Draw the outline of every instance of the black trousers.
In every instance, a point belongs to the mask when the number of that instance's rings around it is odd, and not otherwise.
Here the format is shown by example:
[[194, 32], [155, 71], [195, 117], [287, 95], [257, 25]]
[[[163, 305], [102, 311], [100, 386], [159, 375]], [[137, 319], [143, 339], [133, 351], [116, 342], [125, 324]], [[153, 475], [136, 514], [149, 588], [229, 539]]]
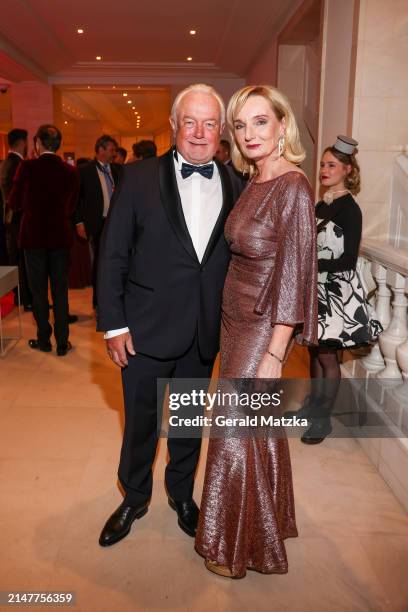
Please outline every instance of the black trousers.
[[96, 307], [97, 305], [97, 275], [99, 255], [101, 238], [105, 221], [104, 217], [100, 232], [92, 234], [89, 238], [89, 240], [92, 252], [92, 267], [91, 274], [92, 278], [93, 294], [93, 306]]
[[[159, 360], [139, 354], [133, 357], [128, 355], [129, 366], [122, 370], [122, 377], [125, 405], [125, 427], [118, 474], [120, 482], [125, 492], [125, 504], [136, 506], [149, 500], [151, 496], [153, 480], [152, 468], [156, 453], [158, 439], [157, 428], [157, 406], [162, 403], [163, 397], [157, 397], [156, 378], [210, 378], [214, 360], [204, 361], [200, 355], [196, 338], [189, 350], [180, 358], [172, 360]], [[169, 495], [176, 501], [185, 501], [192, 497], [195, 473], [200, 454], [201, 438], [168, 438], [169, 461], [165, 474], [165, 483]]]
[[54, 317], [54, 334], [58, 346], [65, 345], [68, 340], [69, 333], [68, 316], [68, 280], [69, 250], [64, 249], [58, 250], [34, 249], [36, 250], [25, 250], [25, 259], [30, 287], [33, 297], [33, 312], [37, 325], [37, 336], [40, 343], [45, 343], [49, 341], [52, 332], [52, 328], [49, 322], [48, 279], [50, 280], [50, 284], [53, 303]]

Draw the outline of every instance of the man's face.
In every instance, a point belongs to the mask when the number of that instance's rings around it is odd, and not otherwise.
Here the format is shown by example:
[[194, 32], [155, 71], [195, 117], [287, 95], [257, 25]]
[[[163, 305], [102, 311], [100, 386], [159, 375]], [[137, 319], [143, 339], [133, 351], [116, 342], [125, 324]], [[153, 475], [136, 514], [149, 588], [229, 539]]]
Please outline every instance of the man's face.
[[113, 142], [109, 142], [104, 146], [100, 146], [97, 153], [97, 159], [102, 163], [109, 163], [109, 164], [113, 163], [116, 155], [116, 147]]
[[229, 154], [227, 148], [221, 143], [220, 143], [215, 154], [216, 159], [221, 163], [226, 163], [229, 159]]
[[175, 136], [177, 149], [186, 161], [193, 164], [203, 164], [209, 162], [213, 158], [218, 147], [220, 137], [223, 127], [221, 124], [221, 114], [218, 101], [210, 94], [192, 91], [188, 93], [182, 98], [177, 111], [177, 124], [171, 118], [170, 120]]

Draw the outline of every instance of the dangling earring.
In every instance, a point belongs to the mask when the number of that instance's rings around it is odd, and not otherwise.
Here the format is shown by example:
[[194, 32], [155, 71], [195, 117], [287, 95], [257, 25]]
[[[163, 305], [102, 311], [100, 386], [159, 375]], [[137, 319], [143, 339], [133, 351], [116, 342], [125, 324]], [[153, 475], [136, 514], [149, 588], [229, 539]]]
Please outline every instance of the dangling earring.
[[285, 148], [285, 136], [283, 135], [281, 135], [278, 142], [278, 157], [280, 157], [283, 155]]

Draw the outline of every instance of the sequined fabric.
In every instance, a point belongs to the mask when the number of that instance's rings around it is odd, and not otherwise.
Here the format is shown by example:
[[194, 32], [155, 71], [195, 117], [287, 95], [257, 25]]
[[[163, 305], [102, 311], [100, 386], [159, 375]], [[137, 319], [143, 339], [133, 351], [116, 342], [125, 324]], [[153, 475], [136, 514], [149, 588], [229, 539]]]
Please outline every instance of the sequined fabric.
[[[268, 346], [274, 324], [295, 324], [295, 336], [298, 343], [313, 344], [317, 343], [317, 269], [315, 217], [312, 191], [306, 178], [296, 170], [264, 183], [250, 183], [231, 213], [225, 227], [225, 235], [230, 247], [232, 256], [223, 295], [220, 378], [255, 378], [259, 361]], [[196, 549], [204, 557], [228, 566], [235, 577], [243, 577], [249, 568], [264, 573], [286, 573], [288, 568], [284, 539], [297, 536], [289, 449], [286, 437], [210, 438], [199, 524], [196, 540]]]

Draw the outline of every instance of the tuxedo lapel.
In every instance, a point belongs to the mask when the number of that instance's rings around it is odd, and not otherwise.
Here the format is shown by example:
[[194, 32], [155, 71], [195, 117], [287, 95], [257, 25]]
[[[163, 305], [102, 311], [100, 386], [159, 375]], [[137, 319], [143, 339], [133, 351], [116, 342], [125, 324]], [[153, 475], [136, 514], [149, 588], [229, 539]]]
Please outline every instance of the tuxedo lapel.
[[91, 179], [94, 185], [94, 192], [98, 203], [102, 205], [102, 212], [103, 210], [103, 205], [104, 207], [103, 198], [103, 192], [99, 176], [97, 162], [94, 160], [92, 164], [92, 170]]
[[202, 261], [202, 265], [204, 265], [210, 256], [222, 234], [224, 230], [224, 225], [230, 211], [231, 211], [233, 204], [233, 192], [232, 183], [228, 171], [224, 165], [216, 161], [215, 162], [220, 174], [222, 189], [222, 194], [223, 198], [222, 207], [218, 218], [205, 251]]
[[164, 207], [170, 223], [183, 246], [190, 256], [198, 263], [198, 259], [185, 221], [175, 173], [173, 157], [173, 149], [171, 149], [159, 159], [159, 184], [162, 203]]

